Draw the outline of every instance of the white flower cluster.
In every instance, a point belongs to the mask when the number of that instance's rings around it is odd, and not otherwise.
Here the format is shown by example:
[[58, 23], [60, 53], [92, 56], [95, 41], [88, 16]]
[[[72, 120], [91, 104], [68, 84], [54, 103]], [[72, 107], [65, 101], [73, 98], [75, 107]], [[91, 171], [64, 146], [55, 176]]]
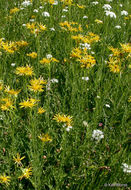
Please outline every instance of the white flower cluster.
[[121, 15], [127, 16], [128, 14], [128, 12], [124, 10], [122, 12], [121, 10]]
[[123, 172], [127, 173], [131, 173], [131, 165], [127, 165], [126, 163], [121, 164], [123, 165], [122, 168], [123, 168]]
[[98, 3], [98, 1], [96, 1], [92, 2], [93, 5], [97, 5]]
[[103, 4], [105, 5], [101, 8], [104, 8], [106, 10], [110, 10], [112, 7], [108, 4]]
[[86, 43], [80, 43], [81, 50], [82, 49], [86, 49], [84, 48], [90, 49], [91, 49], [91, 48], [90, 44]]
[[99, 141], [104, 138], [104, 135], [102, 131], [98, 130], [94, 130], [92, 136], [92, 138], [98, 141]]
[[32, 4], [30, 1], [26, 0], [24, 2], [23, 1], [21, 5], [24, 7], [26, 7]]
[[65, 123], [63, 126], [64, 129], [66, 127], [66, 131], [69, 132], [70, 130], [71, 128], [72, 130], [72, 126], [66, 126], [66, 125]]
[[106, 11], [105, 10], [106, 16], [110, 16], [112, 18], [116, 18], [116, 14], [114, 12], [110, 11]]
[[82, 77], [82, 80], [88, 81], [89, 79], [89, 77]]
[[45, 11], [45, 12], [42, 13], [42, 16], [46, 17], [50, 17], [50, 14], [49, 13]]

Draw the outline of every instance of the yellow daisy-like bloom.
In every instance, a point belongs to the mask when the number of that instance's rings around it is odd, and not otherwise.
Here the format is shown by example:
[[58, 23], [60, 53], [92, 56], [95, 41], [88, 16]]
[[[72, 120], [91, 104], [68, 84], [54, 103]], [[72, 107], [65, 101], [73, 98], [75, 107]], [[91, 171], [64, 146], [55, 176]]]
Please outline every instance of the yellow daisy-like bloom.
[[32, 76], [33, 75], [33, 71], [32, 67], [31, 67], [27, 65], [28, 66], [23, 67], [25, 66], [19, 67], [17, 67], [16, 70], [16, 74], [20, 75], [21, 76], [25, 75], [28, 76]]
[[77, 4], [77, 7], [81, 9], [83, 9], [87, 6], [84, 5], [81, 5]]
[[51, 142], [52, 141], [51, 137], [47, 134], [43, 134], [37, 137], [43, 142]]
[[18, 177], [20, 180], [24, 178], [28, 179], [28, 177], [29, 179], [32, 174], [32, 168], [31, 167], [29, 168], [22, 168], [22, 175]]
[[21, 40], [23, 41], [17, 41], [16, 44], [18, 47], [24, 47], [28, 46], [28, 42]]
[[0, 106], [1, 110], [5, 111], [9, 111], [8, 110], [16, 107], [13, 106], [13, 102], [8, 98], [2, 98], [1, 101], [5, 103]]
[[25, 54], [28, 56], [34, 59], [37, 57], [37, 53], [35, 52], [31, 52], [33, 53]]
[[16, 7], [10, 10], [10, 14], [13, 14], [20, 11], [20, 9]]
[[96, 63], [96, 61], [94, 57], [90, 55], [84, 55], [82, 58], [77, 60], [78, 61], [81, 63], [81, 67], [84, 68], [88, 68], [93, 67]]
[[113, 56], [120, 56], [122, 52], [117, 48], [109, 47], [107, 48], [113, 52]]
[[67, 116], [63, 114], [62, 115], [60, 114], [56, 114], [53, 119], [57, 121], [59, 123], [66, 123], [67, 126], [70, 126], [72, 122], [72, 116], [67, 115], [69, 116]]
[[32, 98], [31, 98], [27, 100], [22, 101], [24, 102], [19, 103], [21, 109], [22, 108], [31, 108], [35, 106], [36, 104], [36, 102], [40, 101]]
[[7, 86], [4, 91], [11, 95], [14, 95], [16, 98], [18, 94], [19, 94], [21, 90], [16, 90], [12, 89], [11, 90], [9, 86]]
[[118, 73], [120, 72], [120, 59], [119, 59], [116, 57], [110, 57], [108, 63], [108, 67], [109, 67], [111, 72]]
[[6, 176], [5, 174], [1, 175], [0, 176], [0, 183], [2, 184], [6, 184], [8, 187], [11, 177], [10, 176]]
[[44, 58], [41, 60], [40, 61], [41, 64], [50, 64], [52, 62], [58, 62], [60, 61], [55, 58], [51, 57], [52, 58]]
[[95, 19], [95, 22], [99, 24], [103, 24], [103, 21], [99, 20], [100, 19]]
[[13, 159], [18, 166], [22, 166], [21, 159], [22, 161], [25, 157], [26, 156], [20, 157], [20, 154], [18, 152], [15, 158], [14, 156]]
[[131, 53], [131, 43], [123, 44], [120, 43], [121, 46], [123, 51], [126, 53]]
[[128, 102], [131, 102], [131, 95], [128, 99]]
[[38, 107], [38, 112], [36, 113], [41, 114], [42, 114], [46, 112], [46, 110], [41, 107], [39, 109]]
[[43, 90], [44, 86], [42, 85], [47, 84], [47, 81], [46, 81], [41, 78], [37, 79], [34, 79], [30, 81], [30, 85], [28, 86], [30, 90], [34, 91], [35, 92], [41, 92], [45, 90]]
[[40, 29], [41, 30], [43, 31], [47, 30], [46, 25], [38, 24], [38, 25]]

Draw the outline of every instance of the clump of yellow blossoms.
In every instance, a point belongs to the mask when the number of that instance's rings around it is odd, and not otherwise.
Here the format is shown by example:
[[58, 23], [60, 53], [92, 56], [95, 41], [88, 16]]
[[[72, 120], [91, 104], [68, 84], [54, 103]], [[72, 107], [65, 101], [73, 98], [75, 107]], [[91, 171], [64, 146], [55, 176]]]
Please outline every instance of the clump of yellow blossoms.
[[73, 5], [73, 0], [59, 0], [65, 4], [63, 5]]
[[17, 165], [18, 166], [22, 166], [22, 164], [21, 159], [22, 161], [25, 157], [26, 156], [20, 157], [20, 154], [18, 152], [15, 158], [14, 156], [13, 159]]
[[22, 175], [20, 176], [19, 177], [20, 180], [24, 178], [29, 179], [32, 174], [32, 168], [31, 167], [29, 168], [21, 168], [22, 172]]
[[90, 44], [94, 42], [98, 42], [100, 39], [99, 35], [95, 34], [91, 32], [88, 33], [88, 34], [84, 36], [85, 35], [80, 34], [73, 36], [72, 35], [72, 39], [76, 40], [78, 44], [79, 43], [81, 42], [85, 43], [89, 43]]
[[[80, 25], [76, 22], [72, 22], [64, 21], [66, 22], [62, 22], [58, 24], [62, 27], [61, 28], [67, 31], [74, 32], [82, 31], [82, 29], [81, 25]], [[78, 27], [73, 27], [76, 26]]]
[[0, 183], [2, 184], [6, 184], [8, 187], [11, 177], [4, 174], [2, 175], [0, 175]]
[[12, 89], [11, 90], [9, 86], [7, 86], [4, 91], [9, 94], [12, 95], [14, 95], [16, 98], [17, 96], [20, 92], [22, 90], [16, 90]]
[[90, 56], [87, 52], [87, 50], [85, 47], [84, 50], [82, 50], [79, 48], [74, 48], [72, 51], [70, 56], [73, 58], [78, 58], [77, 61], [81, 63], [81, 68], [89, 68], [93, 67], [96, 63], [96, 62], [95, 58], [91, 55]]
[[24, 102], [19, 103], [21, 109], [22, 108], [30, 108], [34, 107], [39, 100], [33, 99], [34, 98], [29, 98], [29, 99], [22, 101]]
[[27, 29], [30, 29], [31, 33], [36, 34], [37, 34], [43, 31], [47, 30], [46, 25], [44, 25], [40, 23], [40, 24], [35, 22], [33, 23], [27, 23], [26, 25]]
[[16, 108], [13, 106], [13, 103], [10, 98], [3, 98], [2, 97], [1, 102], [5, 102], [3, 103], [2, 103], [0, 107], [2, 109], [0, 110], [7, 111], [10, 109]]
[[46, 112], [46, 110], [41, 107], [39, 109], [38, 107], [38, 112], [36, 113], [41, 114], [42, 114]]
[[120, 42], [121, 48], [117, 48], [109, 47], [107, 48], [112, 51], [113, 54], [112, 57], [109, 58], [108, 64], [111, 72], [118, 73], [122, 70], [122, 63], [124, 63], [126, 59], [130, 58], [131, 56], [131, 44], [129, 43], [125, 44], [121, 44]]
[[51, 142], [52, 141], [51, 137], [47, 134], [43, 134], [37, 137], [43, 142]]
[[16, 70], [16, 74], [21, 76], [25, 75], [28, 76], [32, 76], [33, 75], [33, 71], [32, 67], [31, 67], [28, 65], [27, 64], [24, 68], [24, 66], [20, 67], [17, 67]]
[[58, 63], [60, 61], [52, 57], [50, 58], [44, 58], [41, 60], [40, 61], [41, 64], [50, 64], [52, 62], [57, 62]]
[[13, 41], [7, 42], [9, 41], [5, 42], [2, 40], [4, 39], [0, 39], [0, 49], [2, 49], [11, 54], [12, 54], [16, 51], [17, 51], [21, 48], [29, 45], [28, 44], [27, 42], [22, 40], [23, 41], [11, 42]]
[[20, 11], [20, 9], [16, 7], [12, 8], [14, 9], [10, 9], [10, 14], [13, 14]]
[[87, 6], [84, 5], [81, 5], [77, 4], [77, 7], [81, 9], [83, 9]]
[[120, 64], [120, 59], [118, 59], [115, 57], [110, 57], [108, 62], [108, 66], [109, 66], [111, 72], [118, 73], [120, 72], [120, 67], [121, 69]]
[[25, 54], [28, 56], [34, 59], [37, 57], [37, 53], [35, 52], [31, 52], [33, 53]]
[[72, 116], [67, 115], [69, 116], [67, 116], [63, 114], [62, 115], [60, 114], [56, 114], [53, 119], [57, 121], [59, 123], [64, 123], [68, 126], [71, 126], [72, 120]]
[[30, 80], [30, 85], [28, 86], [30, 90], [36, 92], [41, 92], [45, 90], [43, 90], [44, 86], [43, 85], [47, 84], [47, 81], [46, 81], [41, 78], [37, 79], [34, 79]]

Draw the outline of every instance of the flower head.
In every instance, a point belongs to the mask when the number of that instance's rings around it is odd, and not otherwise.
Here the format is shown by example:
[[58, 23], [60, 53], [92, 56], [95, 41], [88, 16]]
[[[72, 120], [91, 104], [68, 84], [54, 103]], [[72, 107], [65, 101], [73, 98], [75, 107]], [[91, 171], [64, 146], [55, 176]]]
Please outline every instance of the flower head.
[[20, 157], [20, 154], [18, 152], [15, 158], [14, 156], [13, 159], [18, 166], [21, 166], [22, 165], [21, 160], [23, 160], [25, 157], [26, 156]]
[[27, 65], [28, 66], [23, 67], [25, 66], [19, 67], [17, 67], [16, 70], [16, 74], [20, 75], [21, 76], [25, 75], [28, 76], [32, 76], [33, 75], [33, 71], [32, 67], [31, 67]]
[[22, 178], [26, 178], [26, 179], [30, 178], [30, 177], [32, 174], [32, 168], [31, 167], [29, 168], [22, 168], [22, 175], [18, 177], [21, 181]]
[[1, 175], [0, 176], [0, 183], [2, 184], [6, 184], [8, 187], [10, 180], [11, 177], [10, 176], [6, 176], [5, 174]]

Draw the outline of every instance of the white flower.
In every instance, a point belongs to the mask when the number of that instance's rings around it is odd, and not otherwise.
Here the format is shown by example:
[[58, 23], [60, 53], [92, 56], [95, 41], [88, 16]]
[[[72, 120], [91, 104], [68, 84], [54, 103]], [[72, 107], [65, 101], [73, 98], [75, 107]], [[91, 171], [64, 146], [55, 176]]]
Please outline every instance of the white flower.
[[98, 1], [96, 1], [92, 2], [93, 5], [97, 5], [98, 3]]
[[56, 31], [55, 30], [53, 27], [49, 29], [52, 31]]
[[45, 7], [41, 6], [39, 8], [41, 9]]
[[43, 11], [42, 16], [49, 17], [50, 17], [50, 14], [48, 12], [44, 12]]
[[51, 54], [47, 54], [46, 57], [48, 59], [52, 58], [52, 55]]
[[89, 126], [88, 125], [87, 121], [83, 121], [83, 125], [85, 126]]
[[34, 9], [33, 12], [38, 13], [38, 10], [36, 9]]
[[60, 16], [63, 18], [64, 18], [67, 16], [65, 15]]
[[112, 7], [108, 4], [103, 4], [105, 5], [101, 8], [104, 8], [106, 10], [110, 10]]
[[58, 5], [58, 1], [54, 1], [53, 5]]
[[70, 129], [72, 129], [72, 126], [68, 126], [66, 129], [66, 131], [68, 131], [69, 133]]
[[106, 16], [110, 16], [112, 19], [113, 17], [116, 18], [116, 14], [113, 12], [109, 11], [105, 11], [106, 15]]
[[109, 104], [105, 104], [106, 107], [110, 108], [110, 105]]
[[35, 20], [34, 19], [30, 19], [30, 22], [34, 22]]
[[13, 68], [16, 64], [15, 63], [11, 63], [11, 65]]
[[128, 14], [128, 12], [124, 10], [122, 12], [121, 10], [121, 15], [127, 16]]
[[80, 48], [85, 49], [83, 48], [91, 49], [90, 44], [86, 43], [80, 43], [80, 46], [83, 46]]
[[61, 10], [64, 12], [68, 12], [68, 10], [66, 9]]
[[89, 17], [85, 15], [84, 17], [83, 15], [83, 19], [87, 19]]
[[114, 26], [116, 27], [114, 28], [121, 29], [121, 26], [117, 25], [118, 26]]
[[26, 7], [32, 4], [30, 1], [27, 0], [23, 2], [22, 3], [21, 5], [25, 7]]
[[23, 24], [21, 25], [25, 27], [26, 25], [27, 24]]
[[104, 135], [102, 131], [98, 130], [94, 130], [92, 136], [92, 138], [99, 141], [103, 138], [104, 138]]
[[122, 168], [123, 168], [123, 172], [127, 173], [131, 173], [131, 165], [127, 165], [126, 163], [121, 164], [123, 165]]
[[89, 79], [89, 77], [82, 77], [82, 80], [88, 81]]
[[53, 79], [50, 80], [50, 82], [54, 83], [58, 83], [58, 79], [53, 78]]
[[118, 6], [123, 7], [123, 5], [121, 4]]

